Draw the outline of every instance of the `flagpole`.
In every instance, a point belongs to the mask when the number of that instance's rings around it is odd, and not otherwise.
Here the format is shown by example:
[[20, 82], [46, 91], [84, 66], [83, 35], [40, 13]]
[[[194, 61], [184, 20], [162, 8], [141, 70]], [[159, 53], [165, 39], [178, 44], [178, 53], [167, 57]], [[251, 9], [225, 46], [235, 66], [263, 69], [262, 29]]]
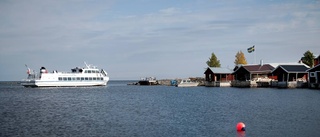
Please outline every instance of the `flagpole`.
[[256, 64], [256, 51], [254, 51], [254, 64]]

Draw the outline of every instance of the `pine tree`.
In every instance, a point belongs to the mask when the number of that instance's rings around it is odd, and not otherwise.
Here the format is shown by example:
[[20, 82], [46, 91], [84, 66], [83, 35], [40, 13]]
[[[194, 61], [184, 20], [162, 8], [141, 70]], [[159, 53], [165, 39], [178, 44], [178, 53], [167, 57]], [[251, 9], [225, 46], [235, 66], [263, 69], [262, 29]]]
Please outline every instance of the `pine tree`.
[[315, 57], [312, 52], [308, 50], [308, 52], [307, 50], [304, 54], [304, 58], [303, 56], [302, 59], [301, 59], [303, 63], [304, 63], [310, 67], [313, 67], [314, 65], [314, 59]]
[[237, 53], [235, 57], [235, 63], [234, 61], [235, 65], [243, 64], [244, 65], [248, 64], [247, 63], [247, 62], [243, 52], [241, 51], [237, 52]]
[[220, 60], [219, 61], [214, 53], [212, 53], [211, 56], [207, 62], [206, 62], [209, 67], [221, 67]]

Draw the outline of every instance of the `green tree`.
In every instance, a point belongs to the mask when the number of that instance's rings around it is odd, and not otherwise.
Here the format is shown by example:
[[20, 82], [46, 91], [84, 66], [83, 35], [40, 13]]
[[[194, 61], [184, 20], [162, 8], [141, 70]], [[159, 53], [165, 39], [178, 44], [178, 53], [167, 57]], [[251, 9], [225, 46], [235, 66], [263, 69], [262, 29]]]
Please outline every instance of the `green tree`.
[[314, 67], [314, 59], [315, 57], [312, 52], [308, 50], [309, 51], [306, 51], [303, 55], [305, 56], [301, 58], [303, 59], [301, 59], [303, 63], [304, 63], [310, 67]]
[[206, 62], [209, 67], [221, 67], [220, 60], [219, 61], [214, 53], [212, 53], [211, 56], [207, 62]]
[[247, 62], [243, 52], [241, 51], [237, 52], [237, 53], [235, 57], [235, 63], [234, 61], [235, 65], [243, 64], [244, 65], [248, 64], [247, 63]]

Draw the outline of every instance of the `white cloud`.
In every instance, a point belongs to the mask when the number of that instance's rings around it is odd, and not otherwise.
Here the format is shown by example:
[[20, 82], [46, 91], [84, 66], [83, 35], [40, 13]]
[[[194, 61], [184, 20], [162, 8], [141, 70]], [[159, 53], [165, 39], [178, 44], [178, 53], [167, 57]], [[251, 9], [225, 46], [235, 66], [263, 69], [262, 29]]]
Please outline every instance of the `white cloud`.
[[179, 13], [179, 9], [173, 7], [169, 7], [171, 8], [161, 9], [159, 12], [162, 14], [167, 15], [171, 15]]

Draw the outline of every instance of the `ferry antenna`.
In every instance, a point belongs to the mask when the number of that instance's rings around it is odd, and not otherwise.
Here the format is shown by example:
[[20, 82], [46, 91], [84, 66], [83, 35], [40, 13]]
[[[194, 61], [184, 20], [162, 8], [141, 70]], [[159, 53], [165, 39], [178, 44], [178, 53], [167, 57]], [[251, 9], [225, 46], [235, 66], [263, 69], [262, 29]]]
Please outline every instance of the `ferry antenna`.
[[84, 64], [87, 66], [85, 67], [89, 67], [89, 66], [84, 60]]

